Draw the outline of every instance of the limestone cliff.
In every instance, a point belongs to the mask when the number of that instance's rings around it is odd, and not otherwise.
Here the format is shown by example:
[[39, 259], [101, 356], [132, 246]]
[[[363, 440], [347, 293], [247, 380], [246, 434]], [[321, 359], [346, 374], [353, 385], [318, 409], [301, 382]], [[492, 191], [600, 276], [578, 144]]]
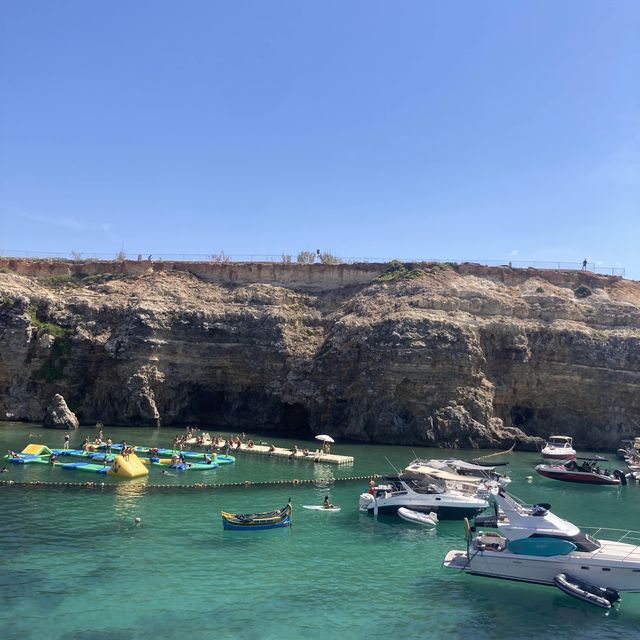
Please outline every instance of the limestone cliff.
[[212, 429], [277, 430], [302, 436], [322, 432], [358, 441], [459, 447], [508, 445], [533, 446], [533, 437], [561, 433], [573, 434], [581, 447], [615, 447], [620, 439], [640, 433], [640, 283], [581, 272], [515, 270], [505, 267], [418, 265], [379, 277], [390, 265], [256, 265], [129, 262], [91, 263], [0, 260], [0, 417], [40, 422], [52, 397], [59, 392], [82, 424], [193, 424]]

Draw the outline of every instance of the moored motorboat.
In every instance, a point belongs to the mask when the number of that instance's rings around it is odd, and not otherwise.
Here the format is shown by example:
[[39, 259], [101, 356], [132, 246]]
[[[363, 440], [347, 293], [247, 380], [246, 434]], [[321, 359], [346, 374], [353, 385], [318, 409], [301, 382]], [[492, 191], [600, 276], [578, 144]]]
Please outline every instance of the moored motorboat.
[[403, 470], [407, 473], [415, 475], [438, 476], [433, 470], [446, 471], [454, 476], [448, 479], [466, 482], [472, 482], [478, 485], [482, 484], [507, 486], [512, 480], [506, 475], [496, 472], [495, 466], [481, 465], [454, 458], [446, 459], [415, 459]]
[[397, 513], [399, 517], [406, 521], [424, 526], [435, 526], [438, 522], [438, 518], [437, 514], [433, 512], [427, 513], [423, 513], [415, 511], [403, 507], [399, 508]]
[[541, 457], [545, 459], [566, 460], [575, 459], [577, 454], [573, 446], [573, 440], [571, 437], [562, 435], [556, 435], [550, 437], [545, 443], [545, 444], [541, 451]]
[[221, 512], [223, 523], [223, 528], [231, 530], [260, 530], [287, 527], [291, 525], [291, 502], [281, 509], [269, 512], [261, 512], [249, 514], [238, 514], [226, 512]]
[[640, 454], [640, 438], [638, 436], [632, 440], [622, 440], [621, 442], [622, 446], [616, 452], [617, 457], [621, 459], [626, 459]]
[[611, 486], [627, 485], [627, 481], [625, 473], [619, 469], [611, 472], [598, 466], [598, 462], [607, 460], [604, 458], [597, 457], [593, 458], [577, 458], [583, 462], [579, 464], [576, 460], [570, 460], [563, 463], [554, 465], [546, 464], [537, 465], [535, 468], [537, 473], [545, 477], [552, 479], [569, 482]]
[[[494, 497], [496, 504], [496, 516], [492, 519], [477, 517], [473, 528], [467, 525], [467, 551], [451, 550], [445, 557], [443, 566], [476, 575], [555, 586], [555, 578], [562, 573], [583, 581], [594, 587], [613, 589], [617, 591], [640, 592], [640, 533], [627, 531], [617, 533], [618, 540], [598, 539], [581, 531], [578, 527], [552, 513], [548, 504], [524, 505], [503, 491], [498, 491]], [[474, 538], [475, 527], [497, 527], [498, 531], [479, 531]], [[614, 532], [613, 528], [597, 530]]]
[[488, 504], [487, 500], [469, 493], [450, 489], [441, 481], [434, 478], [410, 477], [406, 474], [383, 477], [383, 483], [372, 488], [372, 493], [364, 493], [360, 495], [359, 510], [372, 514], [397, 515], [398, 509], [404, 507], [418, 512], [427, 513], [433, 512], [437, 513], [439, 519], [461, 519], [465, 517], [472, 517], [487, 508]]

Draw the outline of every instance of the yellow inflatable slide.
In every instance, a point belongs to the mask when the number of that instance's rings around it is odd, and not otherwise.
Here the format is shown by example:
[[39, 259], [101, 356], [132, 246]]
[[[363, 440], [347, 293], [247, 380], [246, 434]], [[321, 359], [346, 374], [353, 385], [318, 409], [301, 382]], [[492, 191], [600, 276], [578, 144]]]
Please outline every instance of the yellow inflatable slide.
[[149, 471], [139, 458], [134, 453], [130, 453], [126, 457], [121, 454], [116, 457], [111, 468], [107, 473], [109, 475], [127, 478], [134, 478], [148, 475]]
[[23, 449], [22, 453], [26, 454], [39, 455], [47, 455], [51, 454], [51, 450], [45, 445], [39, 444], [29, 444]]

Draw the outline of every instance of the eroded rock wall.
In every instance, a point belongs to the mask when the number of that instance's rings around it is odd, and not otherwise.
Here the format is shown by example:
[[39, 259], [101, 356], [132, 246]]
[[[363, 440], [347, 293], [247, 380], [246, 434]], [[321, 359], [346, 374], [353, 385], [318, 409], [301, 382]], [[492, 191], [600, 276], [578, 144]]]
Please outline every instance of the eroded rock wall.
[[[464, 265], [454, 268], [426, 266], [415, 278], [373, 282], [386, 265], [345, 266], [297, 265], [242, 266], [210, 265], [169, 267], [167, 263], [102, 263], [53, 265], [15, 261], [0, 273], [0, 417], [40, 422], [54, 393], [60, 393], [82, 424], [189, 424], [237, 430], [278, 430], [302, 436], [325, 431], [358, 441], [455, 447], [534, 446], [535, 438], [561, 432], [576, 436], [581, 447], [615, 447], [620, 439], [640, 432], [640, 284], [581, 272], [546, 272]], [[580, 299], [575, 292], [582, 285], [592, 293]]]

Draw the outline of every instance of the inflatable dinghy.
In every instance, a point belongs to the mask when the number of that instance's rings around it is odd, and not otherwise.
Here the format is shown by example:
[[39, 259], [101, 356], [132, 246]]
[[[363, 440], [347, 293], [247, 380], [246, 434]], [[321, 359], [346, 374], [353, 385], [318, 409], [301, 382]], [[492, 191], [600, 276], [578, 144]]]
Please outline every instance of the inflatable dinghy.
[[564, 592], [576, 598], [599, 607], [609, 609], [613, 603], [620, 599], [620, 593], [615, 589], [600, 587], [587, 583], [579, 579], [564, 573], [559, 573], [553, 580], [555, 585]]
[[404, 507], [400, 507], [397, 512], [399, 517], [409, 522], [426, 526], [434, 526], [437, 524], [438, 520], [437, 514], [433, 512], [428, 513], [423, 513], [411, 510]]

